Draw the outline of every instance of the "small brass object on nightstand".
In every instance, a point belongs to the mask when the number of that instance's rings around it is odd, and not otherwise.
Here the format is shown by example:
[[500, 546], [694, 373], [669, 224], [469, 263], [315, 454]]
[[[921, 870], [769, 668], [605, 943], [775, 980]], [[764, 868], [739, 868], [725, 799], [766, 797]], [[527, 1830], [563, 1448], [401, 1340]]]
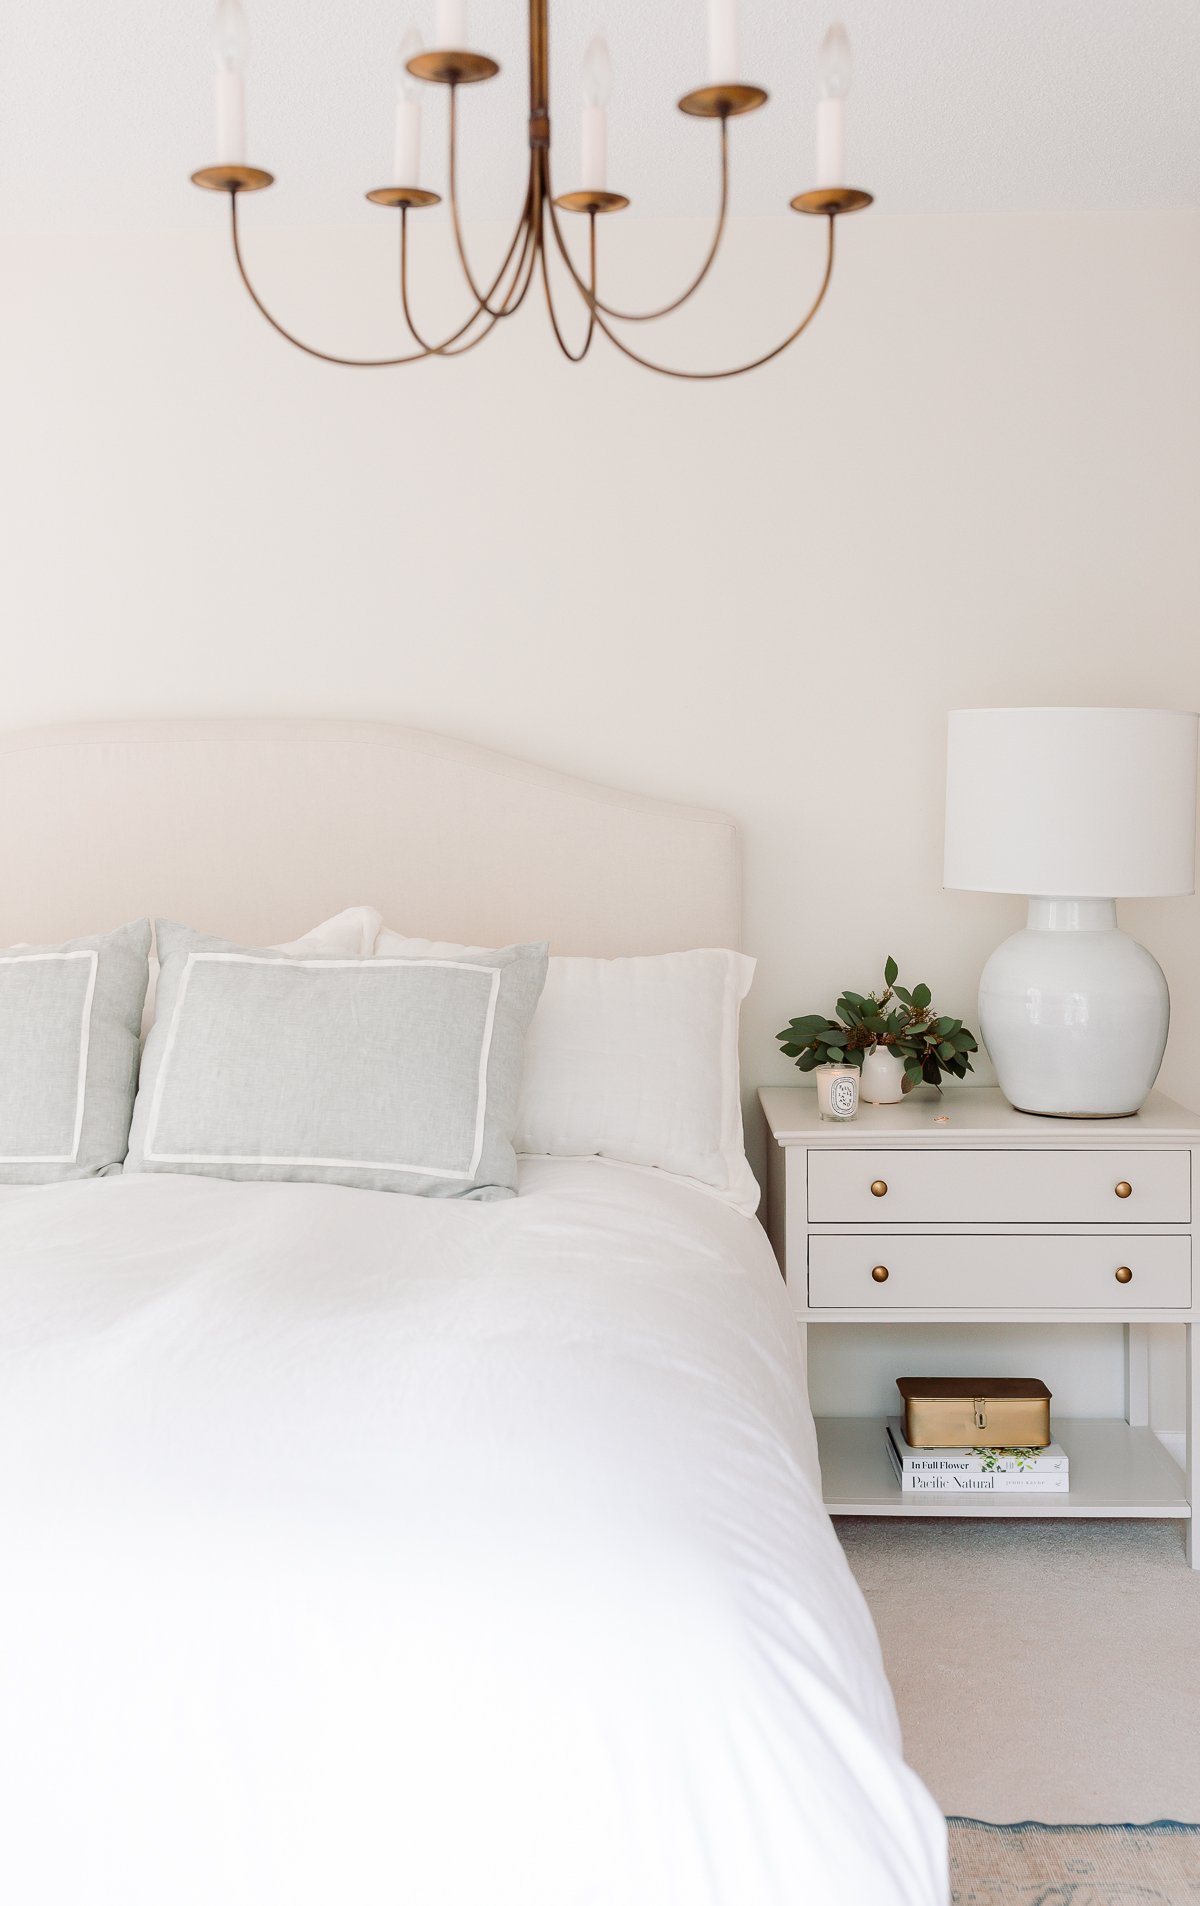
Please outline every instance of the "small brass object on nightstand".
[[903, 1403], [904, 1437], [914, 1448], [975, 1446], [1046, 1447], [1050, 1442], [1050, 1390], [1038, 1379], [972, 1378], [901, 1378], [896, 1381]]
[[883, 1265], [875, 1265], [872, 1270], [871, 1274], [874, 1281], [881, 1284], [889, 1279], [889, 1270], [887, 1266]]
[[1132, 1269], [1128, 1266], [1122, 1265], [1116, 1269], [1114, 1274], [1117, 1281], [1122, 1284], [1127, 1284], [1131, 1282], [1133, 1277]]
[[1131, 1195], [1132, 1189], [1131, 1184], [1127, 1181], [1122, 1180], [1117, 1183], [1114, 1188], [1116, 1197], [1126, 1199]]
[[888, 1188], [886, 1181], [879, 1179], [873, 1181], [870, 1187], [871, 1192], [874, 1197], [880, 1198], [887, 1194]]

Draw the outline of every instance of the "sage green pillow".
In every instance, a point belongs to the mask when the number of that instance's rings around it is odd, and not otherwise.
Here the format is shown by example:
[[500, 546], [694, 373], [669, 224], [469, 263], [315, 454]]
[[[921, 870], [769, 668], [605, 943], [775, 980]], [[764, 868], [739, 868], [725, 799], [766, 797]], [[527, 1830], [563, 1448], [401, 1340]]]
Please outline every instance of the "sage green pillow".
[[0, 951], [0, 1184], [38, 1184], [119, 1172], [125, 1156], [137, 1083], [140, 1021], [148, 977], [149, 921], [141, 921], [105, 935], [86, 936], [55, 946], [20, 945]]
[[545, 980], [548, 948], [541, 944], [428, 960], [294, 955], [237, 946], [161, 920], [156, 924], [160, 971], [156, 1020], [144, 1053], [127, 1170], [195, 1173], [226, 1178], [308, 1180], [433, 1196], [489, 1199], [511, 1195], [516, 1189], [515, 1127], [525, 1032]]

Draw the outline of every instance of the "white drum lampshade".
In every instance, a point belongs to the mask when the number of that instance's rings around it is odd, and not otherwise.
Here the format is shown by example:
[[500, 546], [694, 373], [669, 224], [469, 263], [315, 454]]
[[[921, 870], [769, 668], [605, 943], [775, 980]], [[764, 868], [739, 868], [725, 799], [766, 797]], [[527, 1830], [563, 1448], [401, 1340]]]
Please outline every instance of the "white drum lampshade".
[[1169, 1002], [1164, 976], [1151, 955], [1116, 927], [1117, 897], [1185, 895], [1195, 889], [1197, 714], [1175, 710], [1056, 708], [956, 710], [949, 715], [944, 882], [947, 887], [1030, 895], [1029, 924], [994, 952], [980, 982], [980, 1029], [1005, 1094], [1018, 1109], [1061, 1116], [1125, 1116], [1137, 1111], [1157, 1077], [1167, 1034]]

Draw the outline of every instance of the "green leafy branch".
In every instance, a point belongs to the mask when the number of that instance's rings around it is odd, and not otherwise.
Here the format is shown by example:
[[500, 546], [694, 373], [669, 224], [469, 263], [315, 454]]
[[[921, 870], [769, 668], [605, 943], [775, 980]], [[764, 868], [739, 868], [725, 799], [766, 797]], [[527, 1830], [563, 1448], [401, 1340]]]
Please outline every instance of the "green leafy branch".
[[959, 1018], [936, 1013], [930, 988], [922, 983], [909, 990], [898, 984], [898, 965], [890, 955], [885, 963], [883, 991], [863, 996], [846, 989], [836, 1001], [834, 1018], [814, 1013], [794, 1018], [777, 1036], [785, 1055], [793, 1059], [800, 1072], [808, 1072], [823, 1064], [844, 1064], [861, 1068], [865, 1054], [879, 1047], [892, 1051], [903, 1062], [905, 1091], [922, 1082], [939, 1086], [944, 1072], [963, 1079], [972, 1068], [970, 1054], [978, 1050], [976, 1039]]

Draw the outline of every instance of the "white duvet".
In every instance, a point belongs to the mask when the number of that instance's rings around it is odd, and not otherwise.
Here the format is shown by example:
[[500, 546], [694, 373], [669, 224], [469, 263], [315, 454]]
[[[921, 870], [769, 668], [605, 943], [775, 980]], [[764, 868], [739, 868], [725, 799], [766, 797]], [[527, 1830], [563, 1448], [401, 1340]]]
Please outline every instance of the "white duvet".
[[26, 1906], [940, 1906], [946, 1896], [944, 1824], [902, 1757], [897, 1722], [869, 1618], [820, 1503], [814, 1444], [785, 1294], [757, 1223], [657, 1175], [591, 1162], [527, 1161], [519, 1199], [477, 1205], [319, 1186], [133, 1176], [0, 1194], [0, 1900]]

